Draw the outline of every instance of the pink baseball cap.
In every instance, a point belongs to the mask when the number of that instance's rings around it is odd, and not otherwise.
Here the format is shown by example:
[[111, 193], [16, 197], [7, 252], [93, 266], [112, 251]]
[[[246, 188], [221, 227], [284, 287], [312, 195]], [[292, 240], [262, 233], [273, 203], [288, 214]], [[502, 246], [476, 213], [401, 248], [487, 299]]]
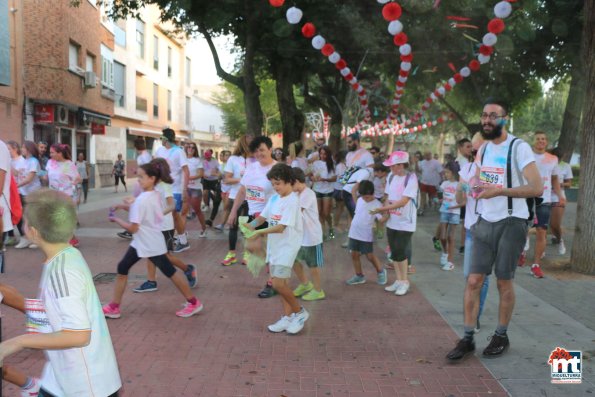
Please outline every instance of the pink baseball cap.
[[409, 155], [407, 152], [401, 151], [394, 151], [389, 157], [388, 159], [383, 162], [383, 166], [384, 165], [388, 167], [398, 164], [410, 163], [409, 162]]

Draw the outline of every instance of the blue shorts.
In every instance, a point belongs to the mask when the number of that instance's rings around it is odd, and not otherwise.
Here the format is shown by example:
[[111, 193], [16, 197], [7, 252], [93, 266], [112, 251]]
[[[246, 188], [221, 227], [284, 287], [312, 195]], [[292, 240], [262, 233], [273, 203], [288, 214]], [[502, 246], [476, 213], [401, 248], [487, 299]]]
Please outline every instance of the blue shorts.
[[544, 203], [539, 205], [536, 205], [535, 210], [535, 216], [533, 222], [533, 227], [545, 229], [547, 230], [549, 225], [551, 210], [551, 205], [548, 203]]
[[440, 223], [448, 224], [457, 225], [460, 223], [460, 214], [444, 212], [440, 212]]
[[182, 210], [183, 203], [182, 194], [180, 193], [173, 193], [173, 197], [175, 201], [175, 211], [177, 212], [181, 212]]

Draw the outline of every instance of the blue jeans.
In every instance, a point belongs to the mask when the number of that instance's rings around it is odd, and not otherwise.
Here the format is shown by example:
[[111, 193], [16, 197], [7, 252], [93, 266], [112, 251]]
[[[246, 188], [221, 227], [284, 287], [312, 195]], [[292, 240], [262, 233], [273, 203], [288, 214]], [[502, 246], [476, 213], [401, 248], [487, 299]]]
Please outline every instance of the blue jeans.
[[[463, 270], [465, 279], [468, 278], [471, 266], [472, 257], [473, 241], [470, 229], [466, 229], [466, 233], [464, 255]], [[489, 287], [489, 275], [485, 275], [485, 277], [480, 293], [480, 302], [478, 316], [478, 321], [482, 313], [487, 296]]]

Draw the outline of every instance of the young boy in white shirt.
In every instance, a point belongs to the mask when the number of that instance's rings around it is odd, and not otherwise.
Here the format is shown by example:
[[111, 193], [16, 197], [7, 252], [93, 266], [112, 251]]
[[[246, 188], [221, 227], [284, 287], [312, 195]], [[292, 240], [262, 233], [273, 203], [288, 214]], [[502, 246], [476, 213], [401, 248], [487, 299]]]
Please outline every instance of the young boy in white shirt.
[[76, 209], [71, 199], [62, 192], [42, 189], [28, 195], [27, 206], [25, 212], [27, 238], [40, 247], [46, 257], [39, 287], [39, 298], [41, 311], [45, 311], [43, 318], [38, 317], [42, 332], [18, 336], [0, 344], [0, 363], [6, 357], [27, 348], [44, 350], [48, 359], [43, 371], [39, 396], [83, 396], [110, 397], [117, 396], [122, 385], [109, 332], [93, 282], [92, 275], [81, 253], [68, 243], [76, 227]]
[[[299, 195], [299, 203], [303, 219], [303, 238], [302, 245], [298, 253], [293, 269], [300, 282], [300, 284], [293, 292], [296, 297], [300, 297], [304, 300], [309, 301], [319, 300], [325, 298], [325, 294], [321, 287], [320, 268], [324, 266], [323, 249], [323, 235], [322, 226], [320, 222], [316, 195], [314, 191], [306, 186], [306, 178], [302, 169], [294, 167], [293, 172], [296, 180], [292, 189]], [[309, 269], [312, 281], [309, 281], [303, 269], [301, 262], [305, 262]]]
[[[309, 318], [309, 314], [299, 303], [289, 286], [292, 269], [303, 239], [303, 224], [298, 195], [292, 191], [295, 178], [291, 167], [285, 164], [278, 163], [266, 174], [276, 193], [269, 199], [260, 215], [245, 226], [256, 232], [250, 237], [268, 236], [267, 242], [266, 259], [269, 264], [269, 268], [273, 288], [279, 295], [283, 304], [284, 314], [277, 322], [268, 326], [269, 331], [277, 333], [285, 331], [290, 334], [296, 334], [303, 328], [305, 321]], [[263, 222], [268, 222], [268, 228], [256, 230]]]
[[374, 184], [370, 181], [365, 180], [360, 182], [358, 189], [359, 197], [356, 203], [355, 213], [351, 225], [349, 232], [349, 239], [348, 246], [351, 253], [355, 274], [345, 282], [349, 285], [363, 284], [367, 281], [362, 271], [361, 260], [361, 255], [365, 255], [377, 272], [377, 284], [381, 285], [385, 285], [387, 281], [387, 273], [374, 253], [373, 238], [373, 229], [375, 220], [384, 223], [388, 217], [372, 212], [383, 205], [374, 197]]

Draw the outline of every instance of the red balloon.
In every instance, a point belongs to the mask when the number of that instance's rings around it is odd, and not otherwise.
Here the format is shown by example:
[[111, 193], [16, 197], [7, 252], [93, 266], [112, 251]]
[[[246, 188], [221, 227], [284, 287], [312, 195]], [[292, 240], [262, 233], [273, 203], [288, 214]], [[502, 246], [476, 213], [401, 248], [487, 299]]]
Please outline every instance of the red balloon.
[[444, 86], [444, 88], [447, 90], [445, 91], [450, 91], [452, 88], [453, 87], [449, 84], [447, 82]]
[[401, 32], [394, 36], [394, 44], [398, 46], [401, 46], [407, 43], [408, 39], [407, 35], [405, 33]]
[[368, 101], [366, 100], [362, 100], [360, 101], [361, 105], [362, 105], [364, 106], [368, 104]]
[[434, 92], [434, 94], [436, 97], [440, 97], [441, 95], [439, 91], [438, 90], [437, 88]]
[[473, 60], [469, 62], [468, 67], [474, 72], [476, 72], [480, 70], [481, 65], [479, 61], [477, 60]]
[[321, 50], [322, 54], [328, 57], [329, 56], [334, 52], [334, 48], [330, 43], [329, 45], [328, 43], [324, 45]]
[[429, 96], [426, 100], [426, 102], [431, 103], [429, 104], [433, 103], [433, 99], [430, 97]]
[[481, 45], [479, 49], [479, 51], [482, 55], [489, 56], [493, 53], [493, 47], [484, 45]]
[[283, 6], [285, 0], [269, 0], [270, 5], [274, 7], [279, 7]]
[[335, 65], [335, 67], [339, 70], [341, 70], [347, 67], [347, 62], [342, 59], [340, 59]]
[[351, 73], [348, 74], [344, 77], [346, 81], [351, 81], [353, 79], [354, 75]]
[[383, 7], [382, 14], [385, 20], [390, 21], [396, 20], [401, 16], [402, 12], [401, 6], [397, 3], [393, 2], [389, 2], [391, 3], [388, 3]]
[[497, 35], [504, 31], [505, 27], [505, 24], [503, 20], [498, 18], [493, 18], [495, 19], [490, 20], [488, 24], [488, 31], [492, 33]]
[[400, 70], [399, 75], [402, 77], [407, 77], [409, 73], [409, 71]]
[[311, 38], [315, 35], [316, 31], [314, 24], [307, 22], [309, 23], [304, 24], [301, 31], [302, 31], [302, 35], [307, 38]]
[[358, 89], [360, 85], [359, 83], [355, 83], [351, 86], [354, 91], [358, 91], [356, 90]]
[[400, 81], [397, 81], [396, 86], [399, 87], [404, 87], [405, 85], [406, 84]]
[[426, 123], [428, 127], [431, 127], [433, 125], [432, 121], [429, 121]]
[[464, 77], [459, 73], [455, 73], [453, 77], [456, 83], [461, 83], [464, 79]]
[[408, 55], [401, 55], [400, 57], [401, 61], [406, 62], [412, 62], [413, 58], [413, 54], [412, 53]]

